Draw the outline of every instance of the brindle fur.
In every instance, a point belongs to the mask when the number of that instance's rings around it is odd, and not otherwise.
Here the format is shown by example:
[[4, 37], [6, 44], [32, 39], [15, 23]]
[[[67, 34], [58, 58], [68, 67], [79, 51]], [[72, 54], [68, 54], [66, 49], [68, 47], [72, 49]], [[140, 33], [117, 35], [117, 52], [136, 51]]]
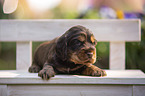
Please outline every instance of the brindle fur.
[[106, 74], [107, 73], [103, 70], [91, 64], [95, 63], [96, 59], [96, 49], [95, 47], [97, 43], [93, 35], [89, 30], [82, 26], [80, 26], [78, 25], [71, 28], [65, 33], [60, 37], [54, 39], [54, 40], [44, 43], [39, 46], [35, 52], [33, 60], [31, 67], [29, 67], [29, 72], [34, 73], [38, 73], [38, 74], [41, 78], [46, 80], [52, 77], [56, 74], [76, 74], [80, 75], [99, 76], [105, 76]]

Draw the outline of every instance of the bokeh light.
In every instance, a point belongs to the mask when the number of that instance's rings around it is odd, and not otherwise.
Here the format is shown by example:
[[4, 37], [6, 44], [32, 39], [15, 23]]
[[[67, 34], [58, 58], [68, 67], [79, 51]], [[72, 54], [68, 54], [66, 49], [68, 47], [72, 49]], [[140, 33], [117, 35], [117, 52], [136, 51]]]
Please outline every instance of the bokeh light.
[[27, 0], [29, 6], [31, 10], [36, 11], [34, 12], [38, 12], [47, 11], [49, 9], [51, 9], [57, 6], [61, 1], [62, 0]]

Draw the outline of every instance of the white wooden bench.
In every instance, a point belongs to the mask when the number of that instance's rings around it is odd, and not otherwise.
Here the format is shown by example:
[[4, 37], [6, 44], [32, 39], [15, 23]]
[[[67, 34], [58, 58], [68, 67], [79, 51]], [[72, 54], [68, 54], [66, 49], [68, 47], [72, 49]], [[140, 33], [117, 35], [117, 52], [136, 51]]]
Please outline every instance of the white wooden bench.
[[[141, 40], [140, 20], [66, 20], [68, 19], [58, 20], [60, 19], [54, 20], [0, 20], [0, 42], [16, 42], [16, 70], [0, 70], [0, 96], [101, 96], [145, 96], [145, 74], [139, 70], [125, 70], [125, 42], [137, 42]], [[109, 63], [110, 67], [110, 70], [106, 70], [108, 75], [105, 77], [92, 77], [88, 76], [70, 75], [57, 75], [49, 80], [45, 81], [40, 78], [37, 73], [30, 73], [27, 71], [29, 66], [31, 65], [32, 55], [32, 41], [47, 41], [52, 39], [63, 34], [66, 30], [75, 25], [82, 25], [90, 29], [94, 34], [98, 42], [110, 42], [110, 59]]]

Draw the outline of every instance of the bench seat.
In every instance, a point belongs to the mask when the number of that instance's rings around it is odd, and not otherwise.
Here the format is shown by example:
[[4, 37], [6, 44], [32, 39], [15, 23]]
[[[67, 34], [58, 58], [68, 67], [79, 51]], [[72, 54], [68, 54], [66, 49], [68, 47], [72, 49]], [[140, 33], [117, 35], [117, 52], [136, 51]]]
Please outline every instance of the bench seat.
[[89, 76], [71, 75], [57, 75], [49, 80], [42, 80], [39, 76], [38, 78], [38, 73], [30, 73], [27, 71], [23, 70], [1, 70], [0, 73], [0, 96], [39, 96], [43, 93], [43, 96], [99, 96], [97, 95], [106, 96], [144, 96], [145, 92], [145, 75], [142, 71], [138, 70], [106, 70], [106, 71], [108, 75], [105, 77], [93, 77]]
[[[128, 20], [97, 20], [93, 19], [89, 20], [85, 19], [72, 19], [74, 20], [68, 19], [48, 19], [46, 20], [0, 20], [0, 42], [16, 42], [16, 70], [0, 70], [0, 96], [145, 96], [145, 75], [142, 71], [138, 70], [126, 70], [125, 67], [126, 58], [125, 53], [125, 42], [141, 42], [141, 24], [140, 20], [136, 19]], [[32, 61], [32, 42], [53, 40], [52, 39], [63, 34], [67, 29], [75, 25], [81, 25], [86, 27], [90, 29], [93, 33], [98, 42], [109, 42], [110, 47], [109, 48], [109, 70], [106, 70], [108, 76], [104, 77], [93, 77], [89, 76], [71, 75], [57, 75], [49, 80], [42, 80], [39, 76], [38, 78], [38, 73], [30, 73], [27, 71]]]
[[2, 70], [4, 71], [0, 71], [0, 84], [145, 84], [145, 75], [142, 71], [138, 70], [106, 70], [107, 74], [107, 76], [103, 77], [95, 77], [89, 76], [71, 75], [56, 75], [56, 76], [51, 78], [51, 79], [47, 81], [48, 80], [42, 80], [39, 76], [38, 78], [38, 73], [30, 73], [26, 71], [22, 70]]

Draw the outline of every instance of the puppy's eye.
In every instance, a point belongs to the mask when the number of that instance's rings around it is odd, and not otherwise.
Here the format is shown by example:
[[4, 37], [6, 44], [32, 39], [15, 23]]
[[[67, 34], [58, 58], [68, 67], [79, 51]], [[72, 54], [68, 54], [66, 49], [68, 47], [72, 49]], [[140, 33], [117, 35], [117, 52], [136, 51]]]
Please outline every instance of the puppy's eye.
[[96, 40], [92, 43], [95, 45], [97, 45], [97, 40]]
[[73, 46], [74, 45], [76, 45], [80, 46], [83, 42], [80, 41], [76, 39], [72, 41]]

